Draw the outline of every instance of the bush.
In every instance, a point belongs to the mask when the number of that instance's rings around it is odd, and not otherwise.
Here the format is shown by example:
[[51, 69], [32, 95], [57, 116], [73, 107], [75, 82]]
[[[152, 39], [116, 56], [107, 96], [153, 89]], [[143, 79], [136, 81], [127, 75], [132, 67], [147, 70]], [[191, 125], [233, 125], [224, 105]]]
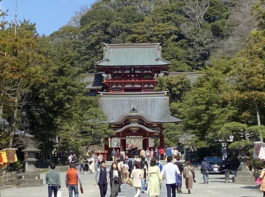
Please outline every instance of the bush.
[[19, 171], [23, 170], [23, 163], [19, 161], [17, 161], [17, 162], [9, 164], [7, 168], [7, 171], [11, 172], [14, 171]]

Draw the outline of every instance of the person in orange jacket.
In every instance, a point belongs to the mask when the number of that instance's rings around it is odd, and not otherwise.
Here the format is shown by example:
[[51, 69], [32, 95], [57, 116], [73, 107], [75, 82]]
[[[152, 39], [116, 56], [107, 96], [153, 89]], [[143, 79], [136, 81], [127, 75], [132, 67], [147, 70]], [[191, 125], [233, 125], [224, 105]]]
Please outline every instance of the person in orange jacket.
[[80, 185], [80, 187], [82, 187], [80, 179], [79, 174], [74, 163], [71, 163], [70, 166], [71, 167], [67, 170], [65, 184], [66, 182], [66, 187], [68, 188], [69, 192], [69, 197], [73, 197], [73, 195], [73, 191], [75, 196], [74, 197], [78, 197], [79, 196], [78, 187], [78, 182]]

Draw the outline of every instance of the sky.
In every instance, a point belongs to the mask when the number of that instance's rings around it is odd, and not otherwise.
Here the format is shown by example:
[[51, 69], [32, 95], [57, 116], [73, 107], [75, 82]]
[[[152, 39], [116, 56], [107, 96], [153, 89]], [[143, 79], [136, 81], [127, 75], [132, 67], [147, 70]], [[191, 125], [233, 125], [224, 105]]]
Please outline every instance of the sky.
[[[16, 10], [16, 6], [17, 8], [17, 20], [23, 20], [25, 19], [31, 22], [36, 24], [37, 32], [41, 35], [48, 35], [57, 30], [61, 27], [68, 23], [72, 16], [74, 16], [76, 12], [80, 11], [81, 8], [85, 7], [89, 7], [97, 0], [2, 0], [0, 3], [0, 9], [4, 10], [4, 11], [8, 10], [8, 15], [5, 19], [9, 21], [14, 21]], [[16, 5], [17, 1], [17, 7]]]

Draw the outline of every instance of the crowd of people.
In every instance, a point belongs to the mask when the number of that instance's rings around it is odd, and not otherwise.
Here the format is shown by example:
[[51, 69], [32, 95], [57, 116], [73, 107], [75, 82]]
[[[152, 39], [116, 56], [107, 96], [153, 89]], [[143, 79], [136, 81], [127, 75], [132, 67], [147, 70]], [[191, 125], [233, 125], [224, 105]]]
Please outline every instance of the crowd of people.
[[[152, 149], [138, 151], [138, 155], [131, 159], [124, 151], [112, 150], [112, 158], [113, 160], [109, 170], [107, 167], [106, 162], [102, 156], [93, 154], [88, 157], [84, 157], [78, 160], [74, 154], [69, 155], [69, 160], [70, 166], [66, 173], [65, 184], [69, 191], [69, 197], [73, 196], [78, 197], [79, 193], [78, 185], [80, 185], [80, 190], [81, 192], [82, 185], [80, 179], [79, 174], [84, 173], [87, 171], [95, 174], [95, 181], [99, 188], [100, 194], [101, 197], [105, 197], [107, 193], [108, 183], [110, 186], [110, 197], [116, 197], [121, 190], [121, 184], [127, 184], [135, 188], [135, 197], [139, 197], [141, 193], [145, 193], [151, 197], [160, 196], [162, 180], [165, 179], [165, 183], [168, 197], [175, 197], [177, 192], [182, 194], [182, 186], [183, 178], [185, 179], [185, 183], [188, 193], [191, 193], [192, 185], [195, 180], [195, 176], [194, 169], [188, 160], [184, 163], [180, 162], [181, 154], [175, 149], [167, 148], [164, 152], [159, 150], [157, 155]], [[54, 196], [56, 197], [61, 185], [59, 175], [55, 170], [55, 165], [51, 164], [51, 169], [46, 176], [46, 182], [48, 185], [48, 189], [49, 197], [54, 193]], [[163, 165], [159, 159], [166, 159], [167, 164]], [[77, 165], [79, 165], [79, 170], [77, 169]]]
[[142, 155], [140, 151], [140, 157], [133, 159], [127, 157], [127, 155], [123, 158], [116, 159], [112, 162], [110, 170], [107, 169], [105, 161], [102, 161], [98, 170], [96, 174], [96, 182], [99, 187], [101, 197], [105, 197], [107, 190], [108, 181], [111, 187], [111, 197], [116, 197], [121, 189], [121, 184], [128, 184], [135, 188], [135, 197], [141, 196], [139, 195], [144, 192], [148, 194], [148, 196], [153, 197], [160, 195], [160, 190], [163, 177], [165, 181], [168, 197], [175, 197], [177, 192], [182, 194], [182, 178], [186, 179], [185, 180], [185, 184], [189, 194], [191, 193], [192, 185], [195, 180], [195, 174], [194, 169], [189, 161], [186, 161], [184, 165], [180, 160], [180, 156], [178, 154], [175, 158], [171, 155], [166, 158], [167, 164], [163, 166], [160, 161], [153, 158], [149, 162], [147, 158]]

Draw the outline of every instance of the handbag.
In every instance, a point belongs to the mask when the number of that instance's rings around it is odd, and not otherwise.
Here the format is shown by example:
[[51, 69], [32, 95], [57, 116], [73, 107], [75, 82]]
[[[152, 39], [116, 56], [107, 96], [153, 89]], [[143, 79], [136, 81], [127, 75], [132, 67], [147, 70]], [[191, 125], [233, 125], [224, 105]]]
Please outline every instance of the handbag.
[[60, 188], [57, 192], [57, 197], [62, 197], [62, 192]]
[[126, 182], [126, 184], [131, 185], [129, 186], [133, 186], [133, 180], [130, 178], [128, 178]]
[[120, 177], [115, 177], [113, 178], [114, 184], [119, 184], [120, 183], [119, 178]]
[[256, 182], [259, 186], [262, 182], [262, 179], [261, 178], [257, 178], [256, 181]]
[[80, 183], [80, 191], [83, 195], [84, 191], [82, 185]]

